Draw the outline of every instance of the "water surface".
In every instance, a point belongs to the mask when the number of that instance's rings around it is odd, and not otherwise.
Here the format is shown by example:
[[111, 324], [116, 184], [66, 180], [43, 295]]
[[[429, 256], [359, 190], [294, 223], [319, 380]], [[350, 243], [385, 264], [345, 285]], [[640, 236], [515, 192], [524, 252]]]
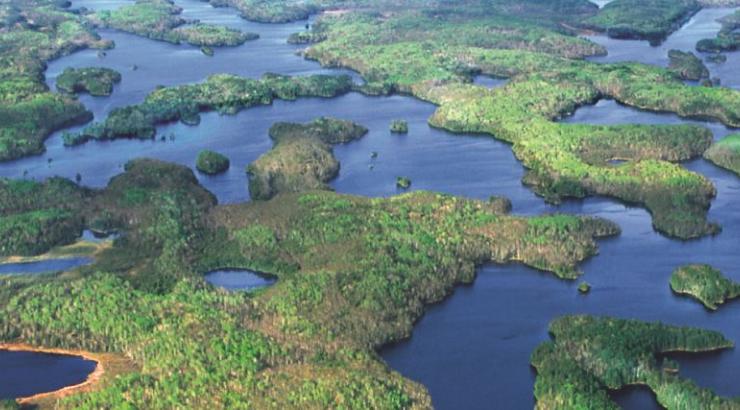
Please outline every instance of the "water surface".
[[73, 257], [71, 258], [62, 258], [20, 263], [6, 263], [0, 264], [0, 275], [13, 275], [34, 274], [60, 272], [69, 270], [92, 263], [93, 259], [86, 257]]
[[[664, 42], [657, 46], [651, 46], [648, 41], [634, 40], [623, 40], [610, 38], [604, 35], [591, 35], [585, 37], [604, 46], [608, 51], [608, 55], [590, 58], [590, 60], [598, 62], [616, 62], [633, 61], [666, 67], [669, 63], [668, 50], [675, 49], [692, 52], [701, 58], [705, 58], [707, 54], [697, 52], [695, 48], [697, 42], [702, 39], [715, 37], [721, 28], [721, 24], [716, 19], [733, 13], [736, 8], [708, 8], [700, 11], [696, 14], [679, 30], [670, 35]], [[726, 53], [727, 59], [726, 63], [715, 63], [705, 62], [710, 72], [712, 77], [718, 77], [723, 85], [732, 88], [740, 88], [740, 77], [737, 72], [740, 68], [740, 52]]]
[[[198, 174], [198, 179], [224, 203], [249, 199], [244, 167], [272, 146], [266, 132], [275, 121], [303, 122], [325, 115], [356, 121], [371, 129], [363, 139], [333, 149], [343, 168], [331, 186], [340, 192], [372, 196], [396, 195], [396, 176], [410, 176], [413, 189], [426, 189], [477, 198], [501, 195], [511, 198], [517, 215], [559, 211], [605, 217], [620, 224], [622, 236], [601, 242], [601, 254], [583, 265], [584, 278], [594, 286], [589, 295], [578, 294], [577, 285], [519, 265], [489, 266], [482, 268], [474, 285], [459, 288], [447, 301], [431, 307], [418, 324], [411, 339], [384, 349], [381, 354], [395, 370], [427, 386], [438, 409], [487, 409], [494, 403], [501, 408], [532, 408], [534, 375], [528, 357], [537, 345], [548, 339], [547, 323], [563, 314], [584, 313], [651, 320], [716, 329], [740, 343], [740, 303], [732, 303], [711, 314], [695, 301], [673, 295], [667, 284], [672, 270], [683, 263], [711, 263], [736, 280], [740, 280], [738, 238], [740, 234], [740, 179], [699, 159], [684, 165], [709, 177], [719, 190], [709, 215], [725, 229], [719, 236], [688, 242], [673, 241], [654, 232], [648, 212], [601, 197], [566, 202], [558, 208], [546, 204], [520, 183], [524, 170], [507, 145], [488, 137], [452, 134], [429, 127], [427, 121], [435, 106], [406, 97], [368, 97], [353, 93], [334, 99], [309, 98], [246, 110], [234, 116], [205, 114], [199, 127], [171, 123], [159, 127], [158, 133], [174, 140], [96, 142], [73, 148], [63, 147], [59, 132], [48, 141], [46, 154], [0, 165], [1, 176], [43, 178], [56, 174], [72, 178], [79, 172], [84, 184], [101, 188], [131, 158], [149, 156], [193, 167], [198, 151], [209, 147], [230, 157], [232, 165], [227, 173], [212, 178]], [[171, 85], [199, 81], [214, 73], [225, 72], [256, 78], [269, 71], [295, 75], [347, 72], [324, 69], [295, 55], [297, 47], [284, 43], [289, 33], [302, 30], [305, 22], [269, 25], [244, 22], [232, 9], [215, 9], [199, 1], [176, 1], [186, 16], [259, 33], [261, 38], [238, 47], [217, 50], [214, 57], [204, 56], [196, 47], [172, 45], [108, 30], [102, 34], [118, 43], [102, 60], [95, 51], [85, 51], [51, 62], [46, 76], [51, 87], [57, 75], [67, 66], [101, 65], [121, 70], [124, 79], [110, 98], [80, 97], [100, 120], [113, 108], [140, 102], [157, 84]], [[729, 10], [703, 10], [657, 49], [644, 42], [593, 38], [608, 47], [610, 55], [597, 61], [636, 60], [665, 66], [668, 48], [692, 49], [697, 40], [715, 35], [720, 26], [713, 20]], [[715, 354], [679, 358], [682, 374], [724, 395], [740, 396], [736, 375], [740, 373], [740, 355], [733, 350]], [[605, 100], [579, 110], [565, 122], [599, 124], [641, 123], [652, 124], [694, 123], [709, 127], [719, 139], [730, 131], [718, 124], [683, 120], [674, 115], [646, 113]], [[265, 278], [214, 271], [207, 279], [218, 286], [241, 289], [268, 284]], [[621, 405], [639, 410], [656, 405], [651, 395], [640, 390], [617, 395]], [[738, 65], [730, 61], [709, 68], [727, 85], [740, 84]], [[408, 135], [392, 135], [388, 128], [392, 119], [407, 119], [410, 129]], [[502, 86], [501, 81], [478, 76], [475, 83], [488, 87]], [[98, 2], [73, 1], [74, 7]]]
[[276, 278], [257, 272], [245, 270], [230, 269], [232, 270], [219, 270], [208, 273], [205, 277], [206, 281], [215, 286], [234, 291], [249, 291], [273, 285], [276, 281]]
[[12, 399], [57, 390], [67, 386], [77, 385], [85, 381], [90, 373], [96, 369], [96, 362], [77, 356], [21, 351], [0, 350], [0, 363], [2, 367], [0, 374], [0, 399]]

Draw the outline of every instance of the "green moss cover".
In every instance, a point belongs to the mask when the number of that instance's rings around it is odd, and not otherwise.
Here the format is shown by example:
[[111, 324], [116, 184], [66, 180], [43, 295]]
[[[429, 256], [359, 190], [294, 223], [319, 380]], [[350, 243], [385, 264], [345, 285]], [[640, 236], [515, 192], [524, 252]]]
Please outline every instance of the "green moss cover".
[[266, 200], [282, 192], [298, 192], [330, 189], [327, 183], [338, 175], [340, 166], [333, 154], [332, 145], [349, 142], [360, 138], [368, 132], [367, 128], [349, 121], [322, 117], [306, 124], [286, 123], [276, 123], [270, 129], [269, 134], [275, 143], [272, 149], [248, 166], [250, 196], [254, 199]]
[[85, 68], [67, 68], [57, 77], [56, 84], [57, 89], [70, 94], [83, 92], [87, 92], [94, 96], [109, 96], [113, 90], [113, 85], [121, 81], [121, 74], [113, 69], [98, 67], [89, 67]]
[[225, 156], [219, 153], [209, 150], [204, 150], [199, 153], [196, 162], [196, 168], [201, 172], [211, 175], [222, 173], [228, 170], [230, 163], [229, 159]]
[[634, 385], [644, 385], [652, 390], [661, 406], [668, 409], [701, 408], [731, 409], [740, 406], [739, 400], [719, 397], [710, 390], [699, 386], [673, 372], [663, 372], [658, 355], [675, 352], [704, 352], [732, 348], [735, 344], [717, 332], [692, 328], [604, 317], [582, 316], [567, 316], [555, 320], [550, 325], [549, 331], [554, 340], [541, 344], [532, 355], [531, 362], [536, 369], [535, 396], [538, 408], [555, 409], [574, 409], [578, 408], [619, 409], [618, 405], [609, 398], [609, 391], [617, 390]]
[[720, 271], [708, 265], [687, 265], [679, 268], [673, 272], [670, 281], [670, 286], [673, 291], [679, 294], [686, 294], [698, 300], [708, 309], [715, 310], [722, 304], [731, 299], [740, 297], [740, 283], [736, 283], [722, 275]]

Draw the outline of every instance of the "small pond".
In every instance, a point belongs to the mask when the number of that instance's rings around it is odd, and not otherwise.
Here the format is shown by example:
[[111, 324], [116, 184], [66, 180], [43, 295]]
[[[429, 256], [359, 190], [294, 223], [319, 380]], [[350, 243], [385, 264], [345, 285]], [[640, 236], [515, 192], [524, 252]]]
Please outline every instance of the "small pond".
[[205, 276], [206, 281], [215, 286], [234, 291], [248, 291], [266, 287], [273, 285], [278, 279], [269, 275], [248, 270], [227, 269], [223, 270], [212, 271]]

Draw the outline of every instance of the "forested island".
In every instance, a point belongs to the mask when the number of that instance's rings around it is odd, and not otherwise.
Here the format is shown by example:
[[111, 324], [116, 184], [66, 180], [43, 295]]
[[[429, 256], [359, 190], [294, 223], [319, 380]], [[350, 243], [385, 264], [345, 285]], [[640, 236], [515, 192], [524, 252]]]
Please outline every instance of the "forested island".
[[[606, 198], [645, 209], [647, 231], [662, 242], [696, 241], [723, 232], [718, 220], [734, 229], [733, 218], [708, 218], [719, 187], [695, 162], [704, 159], [740, 175], [739, 134], [731, 130], [716, 140], [714, 129], [740, 128], [740, 91], [714, 83], [712, 57], [737, 50], [737, 11], [721, 18], [717, 37], [697, 42], [695, 51], [666, 49], [664, 66], [627, 62], [596, 62], [608, 49], [588, 37], [646, 40], [657, 46], [706, 7], [738, 7], [737, 0], [615, 0], [601, 7], [586, 0], [433, 2], [417, 0], [210, 0], [211, 6], [235, 9], [246, 20], [263, 23], [294, 22], [279, 40], [293, 44], [288, 56], [313, 61], [309, 72], [287, 68], [254, 76], [223, 71], [146, 88], [135, 101], [117, 100], [104, 110], [91, 109], [88, 100], [113, 101], [126, 83], [127, 74], [106, 67], [104, 51], [116, 46], [103, 35], [113, 31], [179, 51], [197, 52], [200, 64], [210, 64], [221, 56], [213, 47], [248, 47], [260, 34], [187, 18], [178, 0], [136, 0], [109, 10], [91, 10], [52, 0], [12, 0], [0, 5], [0, 161], [23, 170], [0, 180], [0, 263], [33, 261], [73, 255], [89, 257], [89, 265], [35, 275], [0, 275], [0, 346], [88, 355], [96, 360], [97, 373], [80, 388], [0, 402], [0, 408], [23, 406], [50, 408], [327, 408], [422, 409], [434, 407], [428, 388], [384, 362], [381, 349], [409, 338], [428, 306], [445, 300], [458, 285], [473, 283], [480, 266], [518, 264], [543, 272], [541, 280], [560, 281], [561, 289], [540, 291], [536, 304], [565, 289], [579, 310], [608, 295], [607, 281], [592, 267], [583, 281], [582, 262], [597, 257], [601, 240], [620, 236], [621, 228], [598, 203], [583, 207], [554, 208], [575, 199]], [[610, 393], [632, 386], [645, 386], [664, 408], [740, 408], [740, 401], [681, 375], [670, 354], [730, 351], [736, 342], [718, 331], [586, 314], [557, 317], [549, 324], [550, 341], [545, 339], [546, 322], [526, 325], [540, 332], [529, 362], [536, 372], [533, 395], [537, 408], [619, 408]], [[430, 106], [432, 131], [482, 137], [475, 144], [494, 144], [493, 137], [524, 167], [522, 182], [541, 208], [517, 208], [497, 191], [474, 197], [424, 190], [431, 185], [411, 168], [383, 175], [388, 190], [366, 194], [354, 185], [334, 185], [346, 162], [365, 171], [407, 159], [365, 143], [379, 135], [395, 148], [417, 140], [423, 124], [410, 110], [376, 122], [372, 108], [360, 116], [348, 106], [341, 117], [296, 114], [297, 121], [278, 118], [302, 102], [347, 98], [360, 95], [375, 102], [412, 97]], [[42, 164], [53, 172], [58, 153], [79, 153], [73, 161], [86, 161], [89, 148], [114, 150], [140, 143], [160, 158], [179, 149], [188, 153], [175, 159], [132, 158], [123, 162], [107, 185], [87, 185], [84, 176], [37, 178], [25, 175], [41, 168], [32, 160], [46, 150], [56, 153]], [[711, 310], [740, 294], [737, 284], [709, 265], [686, 265], [674, 271], [669, 284], [675, 293], [693, 296]], [[246, 161], [235, 161], [242, 146], [197, 146], [197, 136], [174, 138], [185, 129], [232, 119], [248, 110], [269, 119], [270, 131], [244, 123], [235, 128], [244, 142], [265, 138], [267, 147]], [[592, 124], [563, 122], [581, 107], [612, 99], [624, 107], [693, 121], [679, 124]], [[275, 278], [264, 288], [240, 292], [218, 288], [204, 279], [211, 271], [246, 269]], [[50, 63], [84, 49], [100, 50], [96, 63], [59, 68], [49, 83]], [[232, 173], [243, 178], [230, 202], [210, 190], [212, 181], [233, 185]], [[452, 170], [469, 160], [463, 156], [409, 160], [420, 167], [436, 161]], [[84, 232], [115, 236], [101, 244], [85, 241]], [[490, 88], [477, 83], [482, 75], [507, 81]], [[501, 340], [531, 341], [513, 331]], [[363, 146], [361, 156], [345, 152], [344, 147]], [[661, 278], [661, 291], [676, 301]], [[514, 286], [500, 290], [518, 295]]]
[[735, 298], [740, 297], [740, 283], [735, 282], [723, 276], [722, 272], [708, 265], [689, 265], [681, 267], [674, 271], [671, 277], [670, 284], [671, 289], [676, 293], [688, 295], [698, 300], [708, 309], [713, 310], [717, 310], [719, 306], [728, 301]]

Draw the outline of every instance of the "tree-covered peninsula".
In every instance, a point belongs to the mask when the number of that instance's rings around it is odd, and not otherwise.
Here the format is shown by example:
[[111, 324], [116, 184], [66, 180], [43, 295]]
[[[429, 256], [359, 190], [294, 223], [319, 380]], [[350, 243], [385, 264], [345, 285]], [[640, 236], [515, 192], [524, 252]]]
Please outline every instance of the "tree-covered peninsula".
[[[475, 201], [422, 191], [387, 199], [369, 199], [324, 191], [282, 195], [270, 201], [218, 206], [187, 168], [151, 160], [137, 160], [126, 165], [126, 171], [101, 190], [86, 190], [70, 183], [84, 199], [69, 211], [82, 217], [81, 226], [116, 229], [122, 236], [98, 255], [95, 264], [56, 277], [0, 278], [0, 340], [122, 354], [132, 360], [132, 370], [121, 376], [101, 379], [93, 389], [66, 398], [55, 404], [64, 408], [96, 408], [101, 406], [170, 407], [316, 407], [429, 408], [429, 396], [420, 385], [404, 379], [379, 361], [373, 349], [408, 335], [426, 305], [447, 296], [455, 284], [473, 281], [476, 265], [489, 261], [518, 261], [568, 279], [578, 276], [577, 263], [596, 253], [596, 238], [617, 233], [619, 228], [605, 220], [561, 215], [526, 218], [508, 215], [509, 204], [507, 200]], [[224, 267], [240, 267], [270, 273], [278, 277], [276, 285], [256, 293], [231, 293], [206, 285], [201, 274]], [[25, 181], [43, 197], [54, 197], [55, 187]], [[7, 212], [31, 211], [49, 205], [12, 203]]]
[[115, 29], [132, 33], [156, 40], [166, 41], [174, 44], [186, 43], [196, 46], [216, 47], [221, 46], [234, 46], [242, 44], [247, 41], [257, 39], [258, 35], [254, 33], [245, 33], [228, 27], [197, 22], [189, 22], [180, 16], [182, 9], [174, 4], [172, 0], [136, 0], [134, 4], [126, 5], [113, 10], [106, 10], [86, 15], [89, 20], [97, 26]]
[[327, 183], [338, 175], [340, 166], [333, 154], [332, 145], [350, 142], [362, 137], [368, 132], [367, 128], [349, 121], [323, 117], [305, 124], [285, 123], [276, 123], [269, 129], [269, 134], [274, 143], [273, 148], [248, 166], [250, 195], [252, 199], [269, 199], [282, 192], [300, 192], [314, 190], [329, 189]]
[[89, 121], [93, 117], [79, 101], [67, 95], [51, 93], [44, 82], [45, 63], [55, 58], [86, 48], [108, 48], [112, 43], [103, 40], [87, 26], [83, 17], [66, 11], [57, 6], [57, 2], [49, 0], [33, 0], [29, 1], [11, 1], [0, 4], [0, 92], [0, 162], [43, 152], [45, 139], [53, 132], [64, 127]]
[[532, 355], [531, 362], [537, 372], [535, 386], [536, 408], [551, 409], [573, 409], [578, 408], [619, 409], [618, 405], [609, 398], [609, 390], [617, 390], [634, 385], [644, 385], [652, 390], [661, 406], [667, 409], [732, 409], [740, 407], [740, 400], [720, 397], [708, 389], [699, 386], [675, 373], [672, 365], [665, 368], [666, 359], [661, 362], [660, 356], [669, 353], [687, 352], [696, 353], [732, 348], [735, 344], [717, 332], [690, 328], [612, 318], [587, 316], [567, 316], [551, 322], [549, 330], [554, 340], [542, 343]]
[[675, 270], [672, 275], [670, 281], [670, 286], [672, 290], [678, 294], [688, 295], [698, 300], [708, 309], [713, 310], [717, 310], [719, 306], [731, 299], [740, 297], [740, 283], [734, 282], [726, 277], [718, 270], [708, 265], [686, 265]]

